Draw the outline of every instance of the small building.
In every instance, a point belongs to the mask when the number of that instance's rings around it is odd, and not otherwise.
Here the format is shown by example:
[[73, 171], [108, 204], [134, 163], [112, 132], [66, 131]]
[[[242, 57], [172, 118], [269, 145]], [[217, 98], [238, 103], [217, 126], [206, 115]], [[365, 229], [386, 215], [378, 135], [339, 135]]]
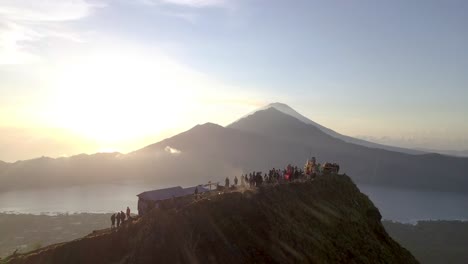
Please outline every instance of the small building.
[[198, 192], [201, 193], [211, 191], [201, 185], [193, 186], [194, 187], [183, 188], [179, 186], [149, 191], [144, 192], [137, 195], [138, 199], [138, 214], [143, 215], [150, 211], [151, 209], [155, 208], [159, 208], [159, 202], [170, 199], [184, 196], [194, 194], [196, 188], [198, 188]]

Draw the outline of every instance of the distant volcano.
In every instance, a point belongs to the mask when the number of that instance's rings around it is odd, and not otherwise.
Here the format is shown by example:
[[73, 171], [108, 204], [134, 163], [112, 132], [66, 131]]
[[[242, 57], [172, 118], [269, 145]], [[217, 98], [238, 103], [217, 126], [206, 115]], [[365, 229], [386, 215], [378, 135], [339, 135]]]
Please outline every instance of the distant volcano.
[[[422, 154], [427, 153], [420, 150], [409, 149], [385, 145], [380, 144], [371, 142], [356, 138], [351, 137], [344, 135], [338, 133], [333, 130], [323, 126], [313, 121], [302, 115], [289, 106], [283, 103], [275, 102], [277, 103], [272, 103], [258, 109], [243, 117], [246, 117], [255, 113], [259, 111], [268, 109], [273, 108], [283, 113], [291, 116], [307, 124], [313, 125], [319, 129], [323, 132], [331, 136], [342, 140], [346, 142], [360, 145], [365, 146], [371, 148], [377, 148], [405, 153], [412, 154]], [[232, 125], [240, 120], [238, 120], [230, 125]]]

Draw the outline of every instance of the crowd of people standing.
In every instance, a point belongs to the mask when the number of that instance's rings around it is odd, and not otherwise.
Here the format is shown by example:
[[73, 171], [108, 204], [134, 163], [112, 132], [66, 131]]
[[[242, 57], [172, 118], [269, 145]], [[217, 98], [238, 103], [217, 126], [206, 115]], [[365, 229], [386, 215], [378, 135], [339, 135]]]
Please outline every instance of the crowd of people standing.
[[[284, 170], [273, 168], [266, 173], [258, 172], [254, 171], [250, 173], [242, 174], [240, 177], [240, 187], [247, 187], [251, 188], [255, 187], [259, 187], [264, 184], [273, 184], [293, 181], [298, 180], [311, 178], [312, 176], [304, 173], [304, 171], [296, 166], [288, 165]], [[237, 176], [234, 176], [234, 184], [230, 186], [230, 178], [226, 176], [224, 188], [230, 188], [233, 186], [237, 187], [239, 183]]]

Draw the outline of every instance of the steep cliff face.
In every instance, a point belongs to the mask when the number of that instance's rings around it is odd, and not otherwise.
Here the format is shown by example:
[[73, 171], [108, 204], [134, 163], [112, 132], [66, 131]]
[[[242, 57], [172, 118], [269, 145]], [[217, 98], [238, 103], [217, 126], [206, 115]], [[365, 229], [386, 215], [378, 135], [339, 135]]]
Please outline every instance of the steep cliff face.
[[117, 231], [112, 232], [105, 230], [71, 242], [52, 246], [10, 259], [8, 263], [418, 263], [413, 256], [389, 237], [380, 222], [381, 216], [378, 210], [366, 196], [362, 194], [348, 176], [326, 176], [307, 183], [294, 183], [262, 188], [256, 191], [232, 192], [188, 203], [175, 208], [154, 210], [150, 214], [124, 226]]

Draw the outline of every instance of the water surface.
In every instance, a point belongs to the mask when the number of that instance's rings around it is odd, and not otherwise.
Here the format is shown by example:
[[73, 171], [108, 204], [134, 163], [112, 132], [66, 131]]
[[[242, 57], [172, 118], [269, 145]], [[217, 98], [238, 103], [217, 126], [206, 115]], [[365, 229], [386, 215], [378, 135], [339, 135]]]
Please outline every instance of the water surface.
[[0, 193], [0, 212], [41, 214], [74, 213], [84, 212], [97, 213], [106, 213], [124, 210], [128, 205], [136, 214], [137, 202], [137, 194], [148, 190], [157, 189], [163, 187], [140, 184], [107, 184], [103, 185], [79, 186], [73, 187], [57, 188], [34, 190], [25, 190]]
[[[105, 213], [123, 210], [128, 206], [136, 213], [137, 203], [137, 194], [149, 190], [167, 187], [142, 184], [107, 184], [99, 185], [33, 190], [28, 190], [0, 193], [0, 212], [41, 214], [42, 213], [50, 214], [83, 212], [100, 213]], [[456, 193], [410, 190], [361, 184], [357, 185], [363, 193], [367, 194], [379, 209], [384, 219], [402, 222], [414, 222], [418, 220], [436, 219], [453, 220], [468, 220], [468, 195]]]
[[468, 220], [468, 195], [459, 193], [429, 191], [406, 189], [393, 188], [369, 185], [359, 184], [359, 189], [368, 196], [379, 209], [382, 215], [383, 219], [392, 220], [402, 222], [415, 222], [418, 220]]

